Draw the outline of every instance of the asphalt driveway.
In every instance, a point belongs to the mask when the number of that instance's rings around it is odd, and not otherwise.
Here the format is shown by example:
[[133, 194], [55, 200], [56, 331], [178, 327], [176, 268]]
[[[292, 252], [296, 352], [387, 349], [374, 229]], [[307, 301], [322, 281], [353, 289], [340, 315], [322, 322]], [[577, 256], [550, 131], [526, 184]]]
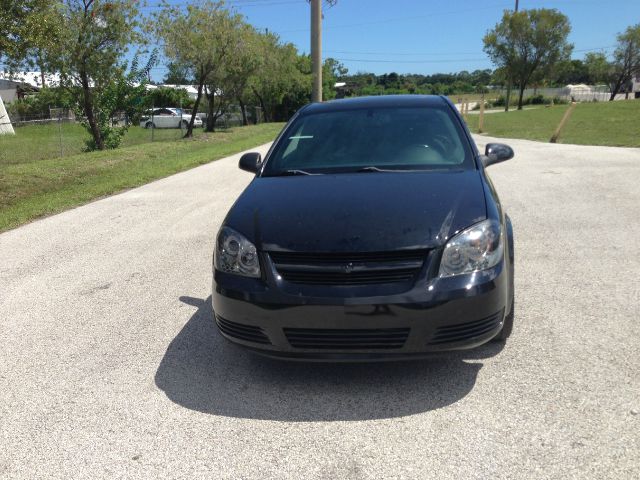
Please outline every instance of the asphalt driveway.
[[516, 327], [504, 350], [494, 344], [474, 351], [417, 362], [362, 365], [287, 364], [255, 357], [224, 342], [214, 328], [209, 300], [213, 238], [228, 208], [252, 177], [236, 168], [238, 156], [230, 157], [13, 230], [0, 235], [0, 478], [295, 478], [441, 478], [639, 478], [640, 470], [640, 150], [544, 144], [513, 139], [516, 158], [489, 170], [514, 224], [516, 235]]

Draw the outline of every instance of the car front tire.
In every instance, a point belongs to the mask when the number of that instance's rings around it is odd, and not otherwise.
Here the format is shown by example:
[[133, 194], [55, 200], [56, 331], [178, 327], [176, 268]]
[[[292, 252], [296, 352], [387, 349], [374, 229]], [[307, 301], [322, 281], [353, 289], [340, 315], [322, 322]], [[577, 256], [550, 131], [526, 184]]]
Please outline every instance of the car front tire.
[[152, 122], [147, 122], [145, 125], [145, 129], [156, 128], [155, 124]]

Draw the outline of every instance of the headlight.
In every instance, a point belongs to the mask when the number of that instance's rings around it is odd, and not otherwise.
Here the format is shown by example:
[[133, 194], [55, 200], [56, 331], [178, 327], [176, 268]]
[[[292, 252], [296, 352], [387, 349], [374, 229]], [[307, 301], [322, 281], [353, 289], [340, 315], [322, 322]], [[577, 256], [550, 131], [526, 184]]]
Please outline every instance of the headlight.
[[216, 247], [214, 256], [215, 262], [215, 268], [220, 271], [244, 276], [257, 278], [261, 275], [257, 251], [255, 246], [242, 235], [232, 229], [227, 227], [222, 227], [219, 233], [216, 242]]
[[449, 240], [445, 247], [440, 265], [439, 276], [444, 277], [475, 272], [491, 268], [498, 264], [503, 255], [503, 237], [499, 223], [494, 220], [484, 220], [461, 232]]

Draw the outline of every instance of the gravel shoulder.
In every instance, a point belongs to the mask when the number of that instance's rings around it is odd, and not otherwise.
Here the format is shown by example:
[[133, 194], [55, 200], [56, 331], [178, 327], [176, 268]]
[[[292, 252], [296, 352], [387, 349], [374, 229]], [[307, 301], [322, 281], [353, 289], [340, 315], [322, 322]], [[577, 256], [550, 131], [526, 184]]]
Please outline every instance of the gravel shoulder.
[[[213, 238], [229, 207], [252, 177], [237, 169], [238, 154], [0, 234], [0, 478], [198, 478], [245, 479], [512, 478], [638, 479], [640, 442], [640, 285], [640, 222], [640, 149], [546, 144], [522, 140], [495, 139], [513, 145], [516, 159], [490, 167], [490, 175], [513, 222], [516, 236], [516, 327], [504, 350], [494, 346], [419, 362], [360, 365], [287, 364], [255, 357], [224, 342], [213, 328], [210, 299]], [[476, 137], [480, 147], [492, 138]]]

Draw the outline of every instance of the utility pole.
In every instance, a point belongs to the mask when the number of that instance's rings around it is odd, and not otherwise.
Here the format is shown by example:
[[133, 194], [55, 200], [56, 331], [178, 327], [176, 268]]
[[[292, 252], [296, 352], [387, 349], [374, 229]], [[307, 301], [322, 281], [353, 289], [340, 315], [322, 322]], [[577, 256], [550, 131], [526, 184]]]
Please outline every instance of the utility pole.
[[311, 49], [312, 71], [312, 102], [322, 102], [322, 54], [321, 50], [322, 34], [321, 30], [322, 26], [322, 0], [311, 0]]
[[[512, 79], [511, 74], [508, 79], [507, 89], [505, 103], [505, 112], [508, 112], [509, 108], [510, 99], [512, 86]], [[515, 0], [515, 7], [514, 12], [518, 12], [519, 4], [519, 0]]]

